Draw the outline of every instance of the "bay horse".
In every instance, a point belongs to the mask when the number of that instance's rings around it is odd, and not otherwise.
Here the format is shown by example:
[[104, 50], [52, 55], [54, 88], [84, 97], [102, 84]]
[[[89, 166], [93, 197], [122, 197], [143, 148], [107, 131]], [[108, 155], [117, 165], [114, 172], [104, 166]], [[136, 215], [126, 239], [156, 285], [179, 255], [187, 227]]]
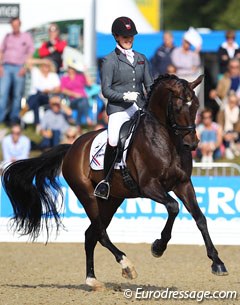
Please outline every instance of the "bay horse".
[[194, 82], [188, 82], [173, 75], [166, 74], [155, 80], [150, 92], [145, 112], [141, 117], [132, 144], [128, 151], [127, 165], [132, 177], [138, 186], [139, 194], [134, 193], [124, 185], [122, 176], [119, 170], [114, 170], [110, 195], [107, 201], [94, 196], [94, 189], [98, 182], [103, 179], [103, 171], [95, 171], [90, 168], [89, 161], [90, 148], [93, 140], [100, 131], [92, 131], [82, 135], [71, 145], [59, 145], [37, 157], [14, 162], [5, 169], [2, 176], [2, 182], [6, 192], [10, 199], [14, 211], [13, 221], [18, 231], [29, 236], [33, 239], [37, 238], [44, 226], [48, 230], [50, 225], [49, 221], [55, 220], [57, 231], [61, 225], [61, 217], [55, 200], [62, 191], [57, 179], [61, 171], [65, 179], [83, 206], [91, 223], [85, 233], [86, 273], [86, 284], [97, 290], [104, 289], [104, 284], [97, 280], [94, 271], [94, 248], [98, 242], [111, 251], [122, 268], [122, 276], [131, 279], [136, 278], [137, 274], [133, 265], [126, 255], [111, 242], [106, 230], [111, 221], [114, 214], [125, 198], [143, 197], [149, 198], [166, 206], [168, 218], [159, 238], [153, 242], [151, 249], [153, 255], [158, 258], [163, 254], [171, 237], [171, 233], [174, 222], [179, 211], [178, 202], [168, 194], [172, 190], [182, 202], [195, 221], [204, 239], [208, 257], [212, 260], [212, 272], [217, 275], [227, 275], [227, 270], [224, 264], [220, 259], [209, 235], [206, 219], [199, 207], [191, 180], [192, 166], [192, 150], [196, 149], [198, 142], [195, 127], [196, 114], [199, 107], [199, 101], [194, 92], [194, 88], [201, 83], [203, 76], [199, 76]]

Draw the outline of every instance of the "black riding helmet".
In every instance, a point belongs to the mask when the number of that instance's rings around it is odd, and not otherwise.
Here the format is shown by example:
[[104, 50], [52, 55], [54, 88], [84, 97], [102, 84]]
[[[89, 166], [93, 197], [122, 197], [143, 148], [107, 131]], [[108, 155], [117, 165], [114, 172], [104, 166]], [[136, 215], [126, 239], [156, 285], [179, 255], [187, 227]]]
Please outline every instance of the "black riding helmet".
[[130, 18], [126, 17], [117, 17], [119, 18], [115, 19], [112, 25], [112, 34], [114, 35], [129, 36], [133, 36], [137, 34], [138, 34], [136, 27], [134, 23]]

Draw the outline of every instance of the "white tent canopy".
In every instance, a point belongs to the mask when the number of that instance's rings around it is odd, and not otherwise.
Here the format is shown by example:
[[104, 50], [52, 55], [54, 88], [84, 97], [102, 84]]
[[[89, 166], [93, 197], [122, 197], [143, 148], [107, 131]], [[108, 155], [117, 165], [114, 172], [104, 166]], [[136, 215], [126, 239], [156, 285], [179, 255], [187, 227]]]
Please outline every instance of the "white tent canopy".
[[111, 33], [111, 27], [112, 23], [117, 17], [124, 16], [130, 17], [134, 22], [136, 26], [139, 33], [151, 33], [156, 32], [141, 13], [136, 4], [134, 0], [96, 0], [96, 28], [97, 32], [104, 33], [108, 34]]

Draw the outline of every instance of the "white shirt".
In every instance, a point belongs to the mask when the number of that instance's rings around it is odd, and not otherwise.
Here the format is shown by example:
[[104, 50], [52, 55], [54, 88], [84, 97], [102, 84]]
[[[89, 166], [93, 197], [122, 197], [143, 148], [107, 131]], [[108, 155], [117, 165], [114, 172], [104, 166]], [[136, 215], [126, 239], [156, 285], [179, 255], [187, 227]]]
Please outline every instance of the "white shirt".
[[3, 161], [6, 162], [11, 162], [13, 158], [16, 160], [25, 159], [29, 157], [31, 146], [29, 138], [24, 135], [20, 135], [18, 142], [14, 143], [12, 139], [12, 135], [10, 134], [3, 138], [2, 143]]
[[45, 76], [42, 74], [40, 69], [36, 67], [33, 67], [31, 71], [31, 84], [30, 95], [36, 94], [37, 92], [38, 91], [51, 90], [59, 86], [60, 86], [60, 80], [58, 74], [53, 72], [48, 72], [50, 73], [46, 76]]

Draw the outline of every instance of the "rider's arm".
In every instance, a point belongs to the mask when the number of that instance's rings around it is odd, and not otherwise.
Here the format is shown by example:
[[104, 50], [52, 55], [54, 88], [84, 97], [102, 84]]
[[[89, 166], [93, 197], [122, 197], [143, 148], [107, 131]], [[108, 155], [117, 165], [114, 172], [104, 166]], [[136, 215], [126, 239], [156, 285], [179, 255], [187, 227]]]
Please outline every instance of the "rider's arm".
[[109, 100], [116, 102], [123, 102], [123, 93], [121, 93], [112, 89], [112, 87], [114, 76], [114, 70], [116, 69], [114, 60], [111, 58], [104, 58], [102, 63], [101, 74], [101, 78], [102, 90], [103, 96]]

